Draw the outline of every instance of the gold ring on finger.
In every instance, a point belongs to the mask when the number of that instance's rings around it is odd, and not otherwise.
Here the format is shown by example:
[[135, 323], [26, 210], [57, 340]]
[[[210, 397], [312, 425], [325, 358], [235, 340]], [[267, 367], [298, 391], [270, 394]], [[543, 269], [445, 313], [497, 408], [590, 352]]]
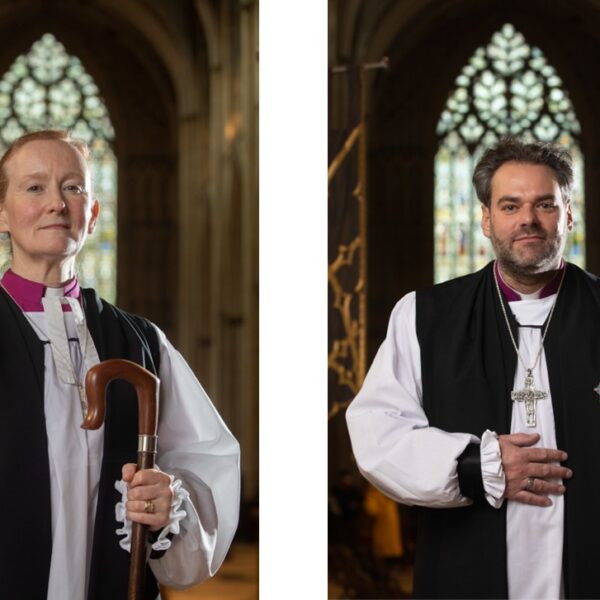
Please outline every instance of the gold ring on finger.
[[144, 512], [150, 514], [154, 514], [155, 510], [154, 504], [152, 500], [145, 500], [144, 503]]
[[535, 478], [533, 477], [528, 477], [526, 485], [526, 490], [528, 491], [532, 491], [534, 486]]

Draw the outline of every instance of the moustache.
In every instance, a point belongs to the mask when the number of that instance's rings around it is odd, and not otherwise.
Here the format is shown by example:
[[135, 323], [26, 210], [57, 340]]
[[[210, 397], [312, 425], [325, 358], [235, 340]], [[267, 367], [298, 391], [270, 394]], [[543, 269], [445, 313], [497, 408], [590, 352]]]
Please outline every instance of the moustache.
[[540, 237], [543, 239], [547, 239], [547, 235], [541, 228], [533, 227], [529, 227], [521, 230], [511, 238], [515, 241], [525, 237], [531, 236], [535, 236]]

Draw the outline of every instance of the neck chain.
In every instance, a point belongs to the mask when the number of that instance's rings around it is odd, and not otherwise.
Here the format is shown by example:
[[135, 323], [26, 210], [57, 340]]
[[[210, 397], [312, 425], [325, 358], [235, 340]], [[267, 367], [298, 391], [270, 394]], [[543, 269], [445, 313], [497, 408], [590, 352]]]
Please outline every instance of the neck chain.
[[46, 333], [37, 325], [21, 307], [19, 303], [7, 288], [1, 281], [0, 286], [13, 302], [21, 312], [21, 313], [29, 323], [33, 329], [37, 331], [38, 337], [45, 343], [49, 343], [48, 337]]
[[530, 369], [526, 365], [513, 335], [496, 274], [493, 274], [500, 304], [508, 330], [512, 344], [519, 359], [526, 373], [523, 390], [512, 390], [511, 395], [512, 401], [524, 402], [526, 414], [526, 423], [528, 427], [535, 427], [536, 423], [536, 404], [538, 400], [546, 399], [549, 395], [547, 391], [535, 389], [534, 384], [533, 370], [535, 369], [540, 359], [544, 343], [563, 282], [566, 270], [565, 266], [562, 273], [558, 289], [547, 320], [545, 328], [542, 334], [540, 344], [534, 361]]
[[[75, 370], [71, 357], [62, 308], [58, 303], [58, 314], [54, 317], [62, 329], [62, 333], [57, 337], [52, 331], [51, 317], [48, 311], [48, 307], [44, 304], [44, 311], [48, 324], [48, 332], [44, 332], [38, 325], [25, 311], [21, 310], [21, 313], [33, 328], [44, 343], [49, 343], [59, 378], [63, 383], [76, 386], [83, 416], [87, 415], [87, 400], [84, 386]], [[88, 337], [79, 335], [78, 337], [82, 354], [82, 359], [87, 362], [88, 346]], [[20, 309], [20, 306], [7, 288], [0, 281], [0, 286]], [[83, 348], [82, 345], [82, 336], [83, 338]], [[70, 307], [74, 310], [73, 306]]]

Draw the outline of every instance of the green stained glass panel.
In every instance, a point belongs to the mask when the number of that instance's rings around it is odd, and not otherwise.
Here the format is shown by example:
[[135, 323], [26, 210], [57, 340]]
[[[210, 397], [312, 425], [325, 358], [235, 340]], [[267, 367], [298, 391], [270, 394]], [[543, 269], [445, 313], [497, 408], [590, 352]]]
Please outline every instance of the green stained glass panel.
[[568, 238], [565, 254], [568, 260], [585, 267], [585, 223], [583, 158], [579, 146], [580, 127], [567, 91], [562, 86], [562, 82], [539, 48], [529, 46], [513, 25], [507, 23], [493, 35], [487, 46], [477, 49], [457, 78], [436, 128], [439, 144], [434, 166], [435, 185], [434, 230], [434, 280], [439, 282], [477, 270], [493, 258], [492, 246], [481, 231], [481, 209], [471, 183], [473, 167], [486, 148], [495, 143], [499, 137], [510, 133], [531, 140], [558, 141], [569, 149], [573, 158], [575, 179], [573, 203], [574, 227]]
[[[93, 287], [107, 300], [114, 301], [116, 297], [117, 162], [113, 151], [114, 131], [107, 109], [96, 85], [78, 58], [67, 53], [63, 45], [51, 34], [47, 33], [38, 40], [27, 54], [18, 57], [0, 81], [0, 153], [19, 136], [31, 131], [50, 128], [69, 129], [73, 136], [85, 140], [92, 149], [92, 176], [94, 193], [100, 203], [101, 208], [97, 226], [78, 257], [77, 270], [82, 285]], [[5, 242], [1, 250], [3, 265], [8, 263], [8, 248]]]

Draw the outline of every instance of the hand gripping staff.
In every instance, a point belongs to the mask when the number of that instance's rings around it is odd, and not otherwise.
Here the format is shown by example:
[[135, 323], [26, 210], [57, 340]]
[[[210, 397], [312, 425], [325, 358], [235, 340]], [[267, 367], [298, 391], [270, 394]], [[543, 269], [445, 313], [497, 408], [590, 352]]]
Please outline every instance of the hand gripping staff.
[[[136, 363], [121, 359], [111, 359], [102, 362], [89, 369], [85, 381], [88, 404], [87, 414], [82, 425], [84, 429], [98, 429], [105, 420], [105, 391], [110, 382], [116, 379], [122, 379], [132, 384], [137, 393], [139, 418], [137, 470], [154, 468], [157, 438], [159, 378]], [[148, 526], [133, 521], [132, 526], [131, 557], [129, 575], [128, 600], [142, 600], [145, 576], [146, 548]]]

